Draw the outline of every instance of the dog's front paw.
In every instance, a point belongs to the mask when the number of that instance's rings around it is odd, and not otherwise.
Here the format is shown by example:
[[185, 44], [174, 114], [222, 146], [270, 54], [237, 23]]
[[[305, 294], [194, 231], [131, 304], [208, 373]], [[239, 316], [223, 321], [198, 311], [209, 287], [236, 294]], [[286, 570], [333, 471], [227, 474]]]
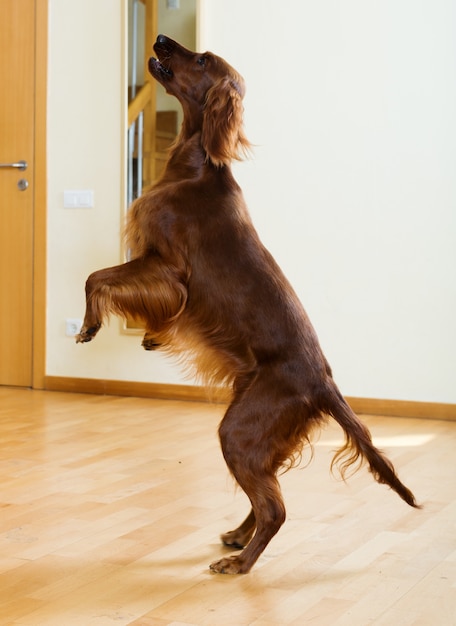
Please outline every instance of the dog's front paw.
[[148, 351], [152, 351], [157, 349], [160, 348], [161, 344], [155, 341], [155, 339], [150, 335], [146, 334], [143, 339], [142, 343], [142, 347], [146, 350]]
[[247, 569], [243, 561], [240, 557], [236, 556], [229, 557], [223, 558], [218, 561], [214, 562], [209, 566], [212, 571], [216, 573], [227, 574], [240, 574], [247, 573], [250, 568]]
[[101, 323], [97, 323], [97, 324], [88, 328], [83, 326], [79, 334], [75, 336], [76, 343], [85, 343], [90, 341], [94, 338], [101, 326]]

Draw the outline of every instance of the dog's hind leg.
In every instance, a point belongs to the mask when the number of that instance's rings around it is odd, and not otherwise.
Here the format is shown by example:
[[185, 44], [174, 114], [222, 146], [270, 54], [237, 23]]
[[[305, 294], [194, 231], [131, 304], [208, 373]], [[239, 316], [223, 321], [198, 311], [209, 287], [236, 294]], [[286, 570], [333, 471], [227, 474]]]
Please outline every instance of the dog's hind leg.
[[286, 513], [278, 482], [275, 476], [275, 471], [266, 469], [264, 464], [251, 457], [247, 459], [244, 454], [242, 460], [230, 451], [230, 443], [222, 437], [222, 445], [228, 465], [235, 478], [250, 499], [256, 522], [256, 531], [251, 540], [240, 554], [223, 558], [211, 564], [210, 569], [216, 573], [231, 574], [248, 573], [272, 538], [278, 531], [284, 522]]
[[285, 521], [286, 513], [278, 481], [276, 477], [277, 472], [296, 450], [296, 441], [300, 441], [299, 412], [299, 404], [292, 399], [275, 395], [274, 385], [264, 383], [255, 385], [237, 401], [235, 400], [229, 408], [220, 426], [219, 432], [223, 455], [232, 474], [251, 502], [252, 511], [240, 527], [231, 533], [222, 535], [223, 542], [236, 548], [247, 544], [240, 554], [224, 558], [211, 564], [210, 568], [215, 572], [230, 574], [247, 573]]

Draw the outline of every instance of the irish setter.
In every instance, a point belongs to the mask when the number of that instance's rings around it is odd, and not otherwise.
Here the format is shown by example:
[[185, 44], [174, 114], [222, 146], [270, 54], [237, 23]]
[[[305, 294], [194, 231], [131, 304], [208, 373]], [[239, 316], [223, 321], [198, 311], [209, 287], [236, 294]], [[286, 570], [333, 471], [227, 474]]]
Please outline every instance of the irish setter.
[[345, 443], [332, 460], [342, 473], [365, 460], [377, 482], [389, 485], [409, 506], [418, 507], [413, 494], [398, 478], [391, 462], [373, 445], [369, 432], [349, 407], [335, 383], [312, 326], [295, 292], [261, 241], [251, 221], [241, 190], [232, 174], [230, 163], [250, 148], [242, 127], [244, 80], [225, 60], [209, 52], [202, 54], [192, 52], [162, 34], [153, 47], [158, 58], [150, 58], [149, 69], [154, 78], [182, 103], [184, 115], [182, 127], [161, 178], [131, 205], [125, 236], [132, 256], [129, 262], [91, 274], [86, 283], [87, 311], [77, 342], [90, 342], [110, 313], [141, 320], [146, 330], [142, 346], [146, 349], [160, 348], [189, 362], [205, 383], [230, 386], [232, 399], [219, 428], [221, 447], [230, 472], [251, 501], [251, 512], [238, 528], [221, 536], [223, 543], [242, 552], [214, 562], [210, 567], [215, 572], [233, 574], [248, 572], [284, 522], [285, 509], [277, 477], [278, 470], [295, 465], [312, 432], [332, 416], [344, 430]]

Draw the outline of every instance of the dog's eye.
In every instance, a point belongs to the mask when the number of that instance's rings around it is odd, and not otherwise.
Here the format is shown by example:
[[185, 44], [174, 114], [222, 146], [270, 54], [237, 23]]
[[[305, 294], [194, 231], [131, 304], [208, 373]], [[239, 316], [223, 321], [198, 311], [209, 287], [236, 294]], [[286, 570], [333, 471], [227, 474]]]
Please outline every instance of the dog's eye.
[[197, 63], [201, 66], [204, 67], [206, 65], [207, 57], [203, 55], [197, 59]]

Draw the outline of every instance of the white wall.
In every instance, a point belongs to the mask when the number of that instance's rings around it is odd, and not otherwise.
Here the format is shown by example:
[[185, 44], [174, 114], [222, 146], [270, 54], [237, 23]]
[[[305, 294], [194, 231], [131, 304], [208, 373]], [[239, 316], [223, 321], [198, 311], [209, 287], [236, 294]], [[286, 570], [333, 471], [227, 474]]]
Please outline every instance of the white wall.
[[[310, 1], [233, 0], [201, 0], [200, 49], [210, 49], [228, 59], [247, 79], [246, 130], [255, 145], [254, 159], [235, 166], [260, 235], [285, 270], [311, 316], [343, 393], [352, 396], [456, 403], [455, 351], [456, 267], [456, 85], [456, 14], [452, 0], [383, 0]], [[123, 335], [115, 318], [91, 345], [77, 346], [64, 335], [64, 318], [84, 315], [83, 286], [86, 276], [95, 269], [120, 262], [119, 237], [123, 197], [122, 124], [125, 118], [122, 32], [125, 12], [123, 0], [50, 0], [49, 135], [49, 240], [47, 374], [174, 383], [185, 381], [163, 356], [142, 351], [139, 337]], [[62, 210], [63, 188], [95, 188], [96, 207], [91, 210]]]
[[[65, 318], [83, 318], [85, 305], [84, 286], [87, 276], [94, 270], [119, 263], [121, 259], [120, 235], [124, 208], [124, 131], [126, 124], [126, 54], [124, 50], [124, 30], [126, 22], [126, 0], [50, 0], [49, 13], [48, 138], [48, 286], [47, 317], [47, 375], [163, 382], [183, 382], [179, 372], [161, 355], [147, 353], [140, 347], [141, 336], [121, 333], [121, 323], [115, 317], [91, 344], [77, 346], [73, 339], [65, 336]], [[94, 189], [96, 206], [92, 209], [63, 209], [63, 189]]]
[[204, 0], [200, 47], [212, 49], [224, 56], [247, 78], [246, 123], [249, 138], [257, 145], [254, 161], [235, 167], [259, 232], [295, 286], [313, 321], [343, 392], [353, 396], [448, 402], [456, 402], [456, 80], [456, 6], [453, 0], [344, 0], [282, 0], [231, 0]]

